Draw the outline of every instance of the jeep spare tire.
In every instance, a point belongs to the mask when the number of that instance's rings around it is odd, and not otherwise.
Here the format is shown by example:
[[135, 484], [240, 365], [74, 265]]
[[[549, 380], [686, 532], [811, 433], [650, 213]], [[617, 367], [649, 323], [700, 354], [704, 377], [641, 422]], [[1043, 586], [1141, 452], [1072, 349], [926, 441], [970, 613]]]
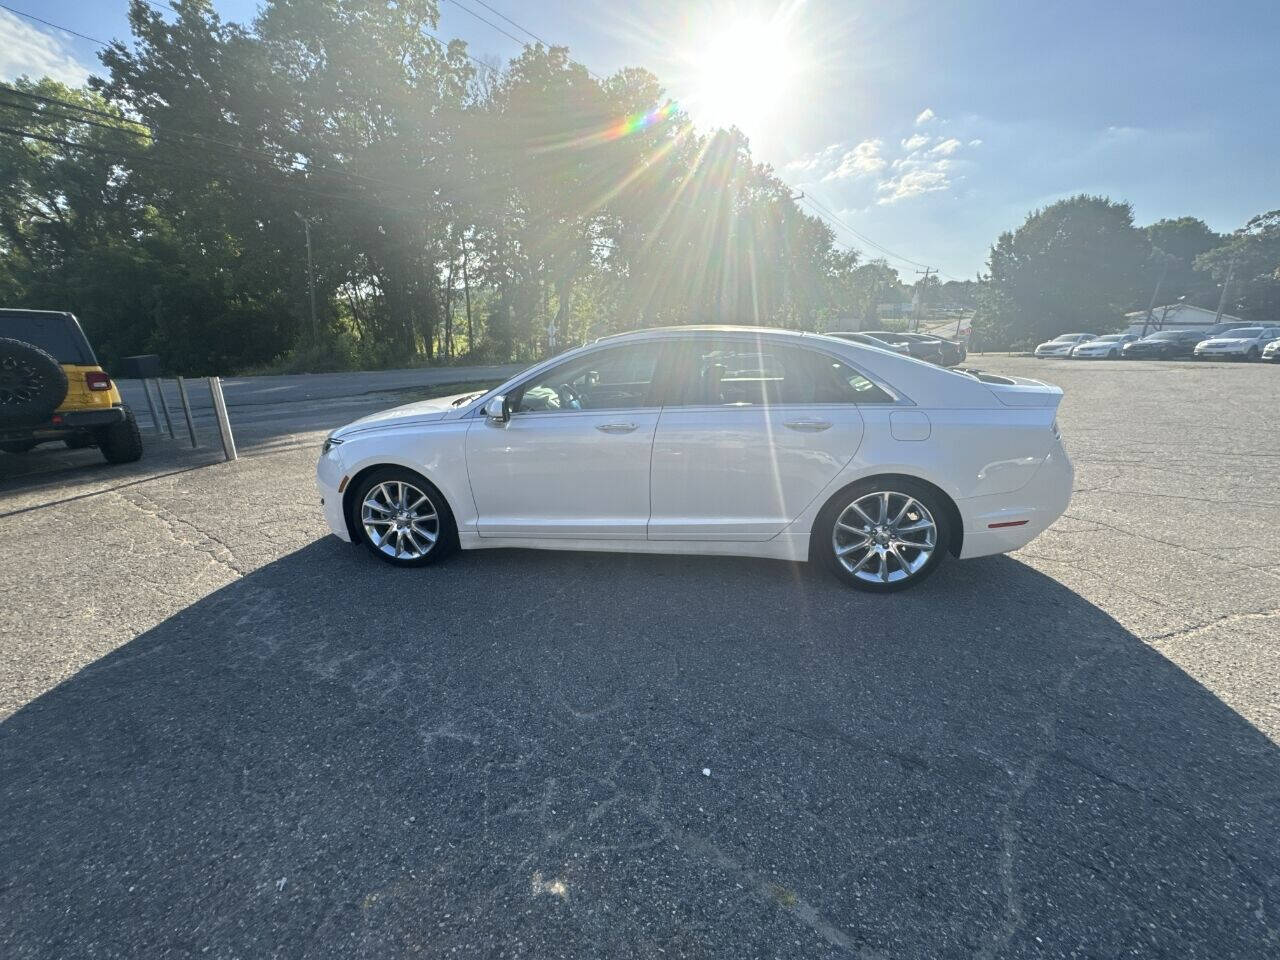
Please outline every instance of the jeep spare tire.
[[53, 356], [33, 344], [9, 338], [0, 338], [0, 426], [21, 426], [38, 424], [48, 420], [67, 395], [68, 385], [66, 374]]

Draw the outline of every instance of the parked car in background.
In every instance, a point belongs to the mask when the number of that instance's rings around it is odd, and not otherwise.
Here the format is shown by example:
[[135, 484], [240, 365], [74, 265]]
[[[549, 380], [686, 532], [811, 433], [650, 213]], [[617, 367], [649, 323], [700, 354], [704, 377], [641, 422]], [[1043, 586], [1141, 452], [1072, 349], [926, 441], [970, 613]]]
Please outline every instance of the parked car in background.
[[915, 340], [916, 335], [887, 331], [861, 331], [852, 333], [837, 332], [826, 335], [870, 346], [876, 346], [943, 366], [943, 352], [940, 344], [935, 338], [923, 337]]
[[1120, 359], [1124, 345], [1137, 339], [1137, 335], [1125, 333], [1099, 336], [1075, 346], [1069, 356], [1079, 359]]
[[124, 463], [139, 460], [144, 452], [139, 430], [132, 411], [125, 405], [115, 384], [100, 365], [75, 315], [63, 312], [13, 309], [0, 309], [0, 451], [20, 455], [47, 441], [61, 440], [69, 449], [96, 446], [109, 463]]
[[1071, 496], [1074, 475], [1055, 422], [1062, 390], [1031, 379], [963, 375], [840, 338], [773, 329], [681, 326], [616, 335], [545, 361], [479, 397], [423, 401], [378, 413], [335, 430], [324, 442], [316, 469], [324, 517], [336, 537], [361, 544], [391, 565], [421, 566], [443, 558], [455, 549], [516, 548], [752, 556], [821, 563], [847, 585], [875, 592], [896, 591], [924, 580], [947, 554], [965, 558], [1006, 552], [1027, 544], [1062, 514]]
[[1052, 340], [1039, 344], [1034, 351], [1034, 356], [1039, 358], [1060, 357], [1070, 357], [1076, 346], [1095, 338], [1095, 335], [1086, 333], [1070, 333], [1060, 335]]
[[1172, 329], [1158, 331], [1125, 344], [1121, 352], [1125, 359], [1159, 359], [1166, 360], [1192, 357], [1196, 345], [1209, 336], [1204, 330]]
[[1201, 341], [1194, 349], [1194, 357], [1198, 359], [1214, 359], [1259, 360], [1263, 349], [1269, 342], [1280, 338], [1280, 327], [1272, 326], [1248, 326], [1231, 329], [1209, 339]]
[[967, 359], [967, 350], [963, 344], [943, 337], [930, 334], [910, 333], [904, 333], [897, 336], [905, 339], [908, 343], [913, 342], [936, 344], [941, 356], [941, 366], [952, 367]]
[[1262, 354], [1262, 359], [1269, 362], [1280, 362], [1280, 339], [1269, 342], [1263, 349]]

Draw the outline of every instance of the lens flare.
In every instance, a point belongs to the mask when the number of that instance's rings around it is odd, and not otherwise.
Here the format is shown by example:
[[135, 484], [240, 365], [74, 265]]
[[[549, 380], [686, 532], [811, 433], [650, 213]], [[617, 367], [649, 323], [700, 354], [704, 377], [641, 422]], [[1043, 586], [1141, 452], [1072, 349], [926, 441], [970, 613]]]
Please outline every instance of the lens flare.
[[607, 132], [607, 138], [613, 140], [622, 138], [654, 125], [670, 118], [677, 112], [678, 106], [673, 100], [648, 112], [634, 114], [625, 118]]

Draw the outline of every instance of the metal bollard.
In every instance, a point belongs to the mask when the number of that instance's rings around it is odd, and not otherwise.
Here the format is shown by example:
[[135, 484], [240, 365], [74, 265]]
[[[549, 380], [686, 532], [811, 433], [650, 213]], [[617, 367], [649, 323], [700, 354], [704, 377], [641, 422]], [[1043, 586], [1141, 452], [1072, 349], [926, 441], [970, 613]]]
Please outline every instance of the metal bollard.
[[163, 381], [157, 377], [155, 382], [160, 402], [161, 409], [163, 413], [170, 439], [175, 439], [175, 435], [172, 420], [163, 389]]
[[159, 416], [151, 390], [148, 379], [142, 377], [141, 382], [149, 409], [154, 431], [157, 437], [162, 436], [162, 429]]
[[238, 459], [237, 453], [227, 412], [220, 377], [210, 376], [208, 382], [214, 406], [226, 460], [231, 461]]
[[190, 438], [192, 449], [198, 447], [198, 442], [185, 383], [182, 377], [178, 376], [176, 379], [180, 398]]

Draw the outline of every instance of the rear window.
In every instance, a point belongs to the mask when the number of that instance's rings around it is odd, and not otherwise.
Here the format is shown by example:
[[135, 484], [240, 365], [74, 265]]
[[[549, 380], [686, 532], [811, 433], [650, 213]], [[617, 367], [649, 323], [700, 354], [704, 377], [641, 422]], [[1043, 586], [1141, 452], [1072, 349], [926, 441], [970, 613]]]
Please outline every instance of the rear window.
[[61, 364], [95, 365], [97, 361], [77, 322], [68, 314], [0, 314], [0, 336], [15, 339], [33, 344], [49, 353]]

